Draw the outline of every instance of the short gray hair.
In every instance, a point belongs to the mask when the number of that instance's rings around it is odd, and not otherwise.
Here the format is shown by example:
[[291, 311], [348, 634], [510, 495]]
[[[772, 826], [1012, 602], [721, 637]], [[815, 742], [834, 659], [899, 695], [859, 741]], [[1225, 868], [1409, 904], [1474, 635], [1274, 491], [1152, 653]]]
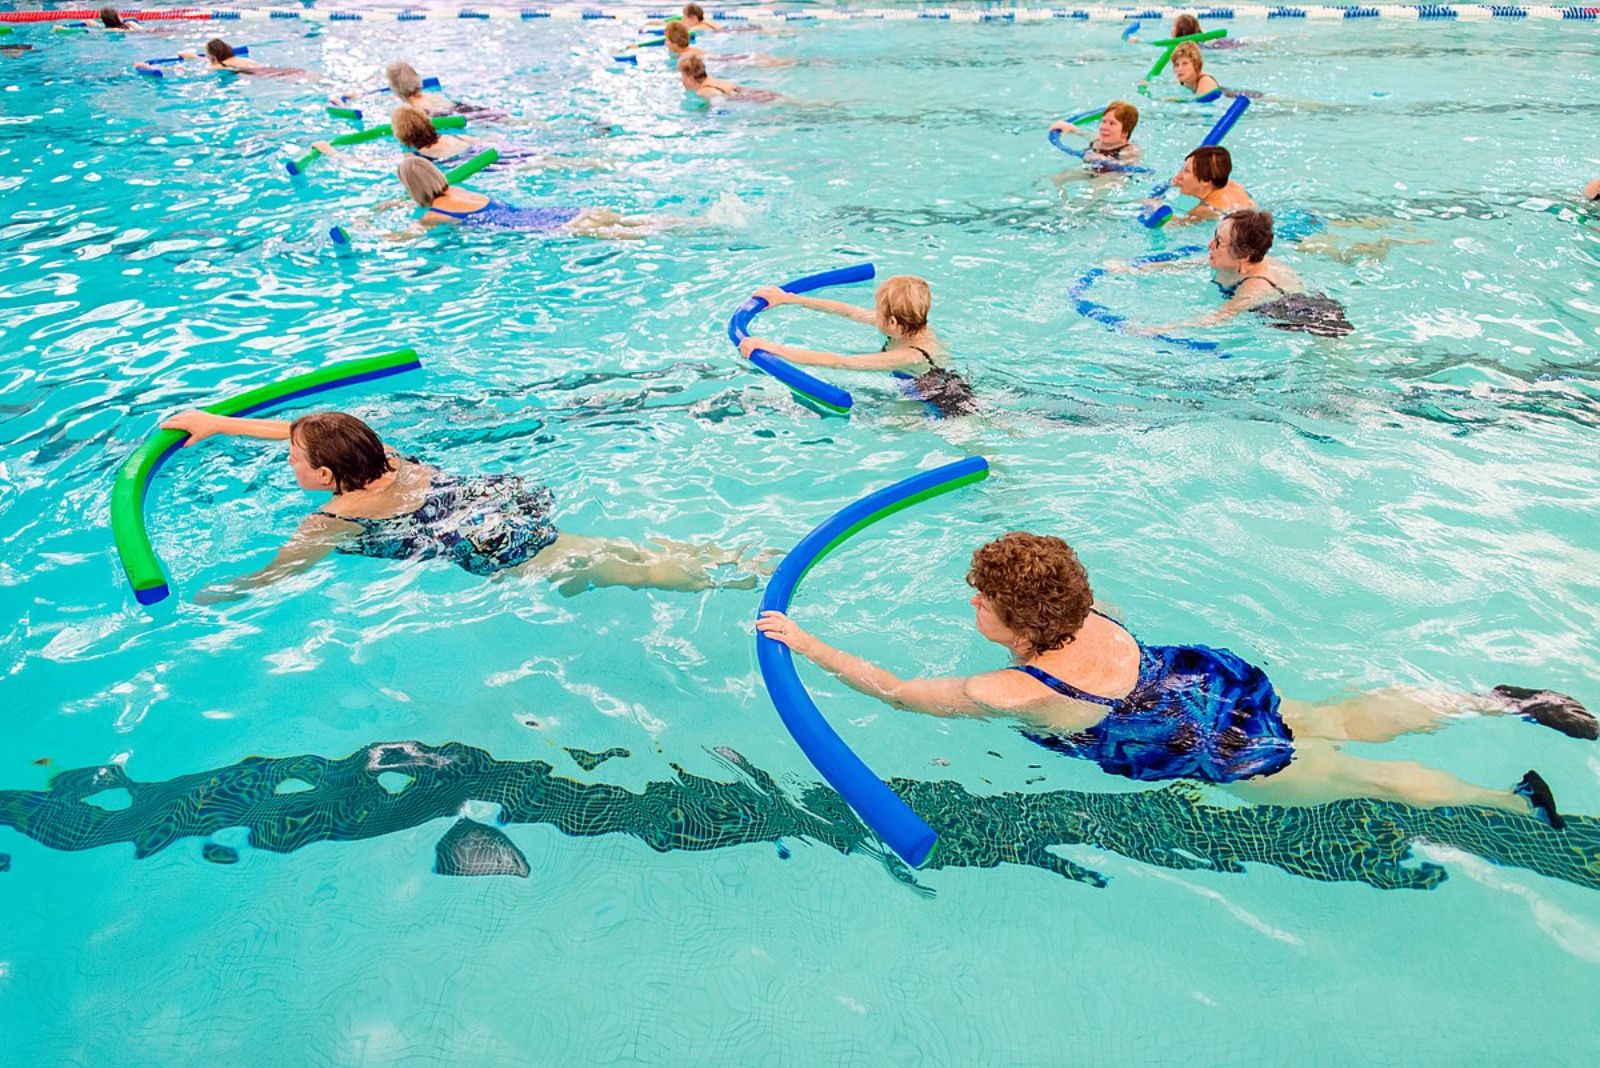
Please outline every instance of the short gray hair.
[[400, 180], [415, 203], [424, 208], [430, 207], [434, 199], [448, 191], [449, 183], [445, 176], [433, 162], [419, 155], [407, 155], [399, 164], [397, 173]]
[[421, 80], [415, 68], [403, 61], [394, 61], [386, 68], [386, 76], [392, 91], [403, 100], [408, 100], [422, 91]]

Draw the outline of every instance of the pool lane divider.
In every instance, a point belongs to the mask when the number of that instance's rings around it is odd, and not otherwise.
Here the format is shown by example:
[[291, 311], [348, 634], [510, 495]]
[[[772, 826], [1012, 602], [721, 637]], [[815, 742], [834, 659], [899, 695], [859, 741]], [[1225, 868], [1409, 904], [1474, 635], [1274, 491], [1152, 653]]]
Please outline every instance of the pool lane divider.
[[[783, 723], [812, 764], [873, 832], [910, 866], [919, 868], [928, 858], [937, 842], [937, 833], [851, 750], [824, 718], [797, 675], [789, 647], [759, 632], [756, 638], [757, 662], [770, 698]], [[868, 495], [840, 510], [806, 535], [784, 558], [765, 589], [759, 611], [788, 612], [798, 585], [816, 564], [864, 528], [911, 506], [985, 479], [989, 473], [989, 463], [981, 457], [971, 457], [912, 476]]]
[[[160, 468], [189, 438], [188, 432], [164, 429], [159, 430], [126, 459], [117, 474], [111, 494], [110, 515], [113, 538], [120, 561], [139, 604], [152, 605], [166, 598], [171, 592], [163, 567], [149, 539], [143, 509], [151, 479]], [[244, 418], [310, 395], [372, 381], [420, 368], [421, 363], [415, 350], [407, 348], [376, 356], [339, 362], [219, 401], [200, 409], [218, 415]]]
[[[458, 185], [482, 170], [496, 163], [500, 158], [498, 150], [490, 148], [444, 173], [447, 184]], [[329, 238], [337, 246], [348, 247], [351, 243], [348, 231], [340, 225], [335, 225], [329, 229]], [[418, 206], [415, 217], [420, 218], [427, 213], [427, 209]]]
[[[1103, 324], [1118, 332], [1125, 332], [1126, 317], [1088, 298], [1088, 293], [1095, 282], [1107, 274], [1104, 267], [1095, 267], [1087, 272], [1069, 288], [1068, 295], [1080, 315]], [[1217, 342], [1166, 334], [1156, 334], [1155, 339], [1200, 352], [1213, 353], [1224, 359], [1230, 356]], [[1176, 260], [1206, 251], [1203, 246], [1193, 245], [1137, 257], [1129, 262], [1132, 266], [1137, 267]]]
[[[378, 140], [388, 136], [393, 132], [390, 124], [379, 124], [359, 131], [338, 135], [329, 139], [328, 143], [333, 146], [346, 146]], [[301, 176], [309, 164], [322, 156], [320, 151], [313, 148], [301, 157], [284, 163], [287, 173], [292, 176]], [[463, 129], [467, 124], [466, 117], [458, 115], [442, 115], [431, 119], [435, 130]]]
[[[848, 415], [854, 403], [850, 393], [821, 379], [765, 350], [757, 349], [748, 356], [752, 364], [790, 388], [801, 403], [822, 415]], [[796, 278], [778, 287], [791, 294], [801, 294], [828, 287], [859, 283], [875, 278], [875, 267], [869, 262]], [[755, 316], [769, 306], [764, 299], [752, 296], [735, 311], [729, 322], [728, 336], [736, 348], [749, 334], [749, 327]]]
[[[1243, 96], [1235, 98], [1226, 111], [1213, 126], [1197, 147], [1214, 147], [1219, 145], [1250, 105], [1250, 98]], [[1162, 226], [1175, 214], [1170, 205], [1163, 204], [1141, 213], [1138, 220], [1147, 228], [1155, 229]], [[1149, 195], [1149, 199], [1162, 199], [1172, 186], [1170, 182], [1163, 181], [1156, 184]]]

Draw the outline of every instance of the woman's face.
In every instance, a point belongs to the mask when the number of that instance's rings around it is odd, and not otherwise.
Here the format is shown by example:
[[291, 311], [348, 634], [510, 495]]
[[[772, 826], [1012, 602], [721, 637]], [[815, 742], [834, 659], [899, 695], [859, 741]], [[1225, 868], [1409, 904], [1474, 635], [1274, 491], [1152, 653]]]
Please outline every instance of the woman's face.
[[1172, 183], [1180, 192], [1188, 196], [1201, 197], [1213, 191], [1212, 184], [1201, 180], [1194, 174], [1193, 158], [1186, 158], [1180, 170], [1173, 178]]
[[1127, 139], [1122, 125], [1113, 112], [1108, 111], [1102, 116], [1099, 126], [1099, 139], [1102, 144], [1113, 145], [1121, 144]]
[[291, 437], [288, 458], [298, 485], [303, 489], [314, 492], [329, 492], [335, 490], [335, 481], [330, 470], [325, 467], [314, 467], [307, 458], [302, 448]]
[[1231, 251], [1232, 231], [1234, 224], [1231, 219], [1224, 219], [1218, 226], [1209, 246], [1208, 253], [1209, 264], [1216, 270], [1237, 270], [1244, 262]]
[[1183, 56], [1174, 59], [1172, 64], [1176, 76], [1182, 85], [1192, 88], [1197, 82], [1199, 78], [1199, 73], [1191, 57]]
[[699, 82], [691, 78], [687, 71], [680, 71], [680, 79], [683, 87], [690, 90], [696, 90], [699, 86]]
[[1010, 648], [1016, 641], [1016, 634], [1000, 620], [999, 616], [981, 593], [975, 593], [970, 601], [976, 612], [976, 626], [981, 635], [991, 641]]

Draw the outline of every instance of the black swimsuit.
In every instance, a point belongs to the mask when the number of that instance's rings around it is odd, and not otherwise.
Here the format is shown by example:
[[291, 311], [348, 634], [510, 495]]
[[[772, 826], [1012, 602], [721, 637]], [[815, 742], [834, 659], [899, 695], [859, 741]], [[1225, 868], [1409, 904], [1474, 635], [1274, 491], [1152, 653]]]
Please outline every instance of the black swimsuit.
[[[974, 414], [978, 407], [970, 384], [956, 372], [937, 366], [928, 350], [913, 345], [908, 347], [920, 354], [928, 364], [928, 369], [916, 375], [896, 371], [897, 375], [911, 380], [911, 391], [921, 400], [930, 405], [940, 417]], [[889, 351], [891, 341], [887, 338], [881, 351]]]
[[[1249, 310], [1266, 320], [1268, 325], [1276, 329], [1303, 332], [1325, 337], [1343, 337], [1353, 332], [1354, 328], [1347, 318], [1344, 307], [1337, 301], [1323, 294], [1289, 293], [1271, 279], [1263, 276], [1254, 276], [1272, 286], [1280, 295], [1276, 300], [1252, 306]], [[1242, 278], [1231, 286], [1216, 285], [1230, 299], [1249, 278]]]

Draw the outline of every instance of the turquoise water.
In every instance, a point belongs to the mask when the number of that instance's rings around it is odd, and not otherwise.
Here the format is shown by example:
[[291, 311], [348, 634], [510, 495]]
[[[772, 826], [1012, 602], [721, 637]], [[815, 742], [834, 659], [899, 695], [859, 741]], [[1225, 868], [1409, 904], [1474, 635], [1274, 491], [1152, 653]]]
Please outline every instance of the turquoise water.
[[[708, 49], [797, 60], [721, 71], [797, 103], [707, 111], [689, 106], [657, 56], [630, 70], [606, 62], [628, 25], [238, 25], [259, 60], [318, 71], [315, 81], [134, 80], [127, 65], [171, 45], [18, 31], [38, 50], [0, 63], [0, 244], [4, 669], [0, 793], [1, 846], [0, 1063], [537, 1063], [1489, 1063], [1588, 1063], [1600, 1052], [1589, 1021], [1600, 960], [1600, 829], [1575, 820], [1566, 854], [1525, 822], [1358, 806], [1241, 811], [1223, 794], [1146, 790], [1036, 749], [1003, 725], [898, 714], [802, 668], [824, 712], [877, 772], [921, 785], [944, 866], [912, 874], [879, 861], [780, 726], [754, 668], [751, 592], [560, 594], [533, 578], [486, 582], [444, 565], [337, 558], [242, 604], [196, 606], [196, 590], [263, 565], [308, 508], [277, 448], [216, 440], [171, 462], [156, 479], [146, 511], [178, 596], [149, 610], [135, 605], [112, 551], [106, 511], [114, 470], [168, 412], [332, 361], [414, 345], [424, 370], [329, 400], [370, 419], [390, 442], [455, 471], [517, 471], [553, 486], [564, 530], [786, 548], [844, 503], [920, 469], [982, 453], [995, 475], [861, 536], [810, 575], [795, 613], [823, 636], [908, 674], [983, 670], [999, 660], [971, 629], [962, 577], [970, 549], [1005, 528], [1051, 530], [1077, 545], [1101, 595], [1147, 640], [1223, 644], [1264, 664], [1285, 696], [1317, 700], [1390, 684], [1477, 691], [1500, 682], [1553, 687], [1599, 703], [1598, 231], [1569, 198], [1600, 169], [1586, 107], [1600, 88], [1593, 26], [1237, 24], [1236, 26], [1249, 47], [1207, 55], [1225, 82], [1266, 93], [1229, 137], [1239, 176], [1266, 207], [1316, 211], [1341, 255], [1282, 249], [1306, 282], [1343, 300], [1359, 333], [1331, 343], [1240, 324], [1212, 332], [1227, 361], [1112, 332], [1076, 314], [1065, 292], [1091, 266], [1194, 240], [1147, 234], [1134, 220], [1145, 181], [1056, 181], [1070, 162], [1044, 142], [1047, 120], [1129, 93], [1149, 53], [1118, 42], [1116, 25], [839, 24], [714, 41]], [[319, 103], [399, 55], [462, 98], [518, 117], [474, 132], [602, 168], [493, 173], [476, 184], [506, 199], [698, 218], [699, 226], [625, 242], [454, 232], [392, 243], [407, 214], [367, 210], [398, 192], [387, 145], [361, 151], [371, 170], [321, 168], [294, 184], [280, 162], [338, 127]], [[722, 331], [752, 286], [861, 260], [931, 280], [935, 323], [988, 408], [979, 419], [939, 423], [871, 377], [845, 377], [858, 402], [850, 420], [820, 419], [740, 361]], [[1511, 719], [1473, 719], [1363, 753], [1417, 760], [1499, 787], [1538, 767], [1570, 813], [1600, 815], [1600, 750]], [[503, 828], [530, 866], [529, 879], [434, 876], [434, 847], [460, 815]], [[1197, 272], [1104, 280], [1095, 298], [1142, 321], [1173, 321], [1216, 306]], [[1169, 174], [1217, 111], [1155, 104], [1134, 137]], [[762, 316], [762, 331], [819, 345], [875, 345], [851, 328], [784, 309]], [[126, 809], [97, 848], [77, 850], [94, 807]], [[1102, 890], [1049, 871], [1058, 856], [1105, 876]], [[342, 221], [356, 238], [342, 254], [324, 236]]]

